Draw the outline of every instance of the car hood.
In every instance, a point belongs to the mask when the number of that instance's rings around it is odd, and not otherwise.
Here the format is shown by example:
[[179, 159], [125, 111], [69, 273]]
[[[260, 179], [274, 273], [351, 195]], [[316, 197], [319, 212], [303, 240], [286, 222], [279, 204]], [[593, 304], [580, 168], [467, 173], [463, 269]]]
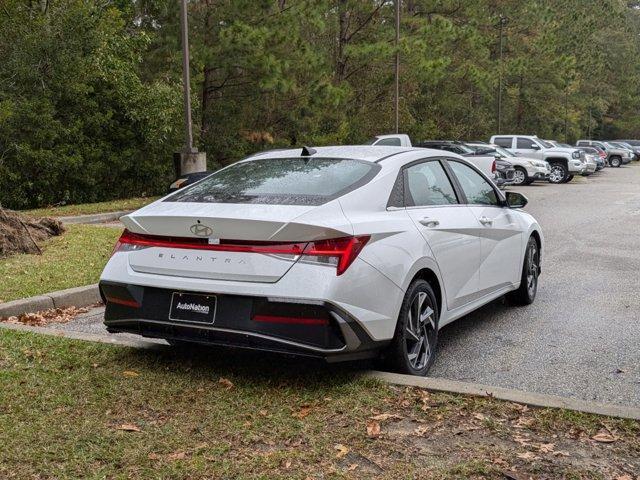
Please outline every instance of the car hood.
[[570, 155], [574, 152], [579, 150], [576, 148], [557, 147], [553, 147], [551, 148], [545, 149], [545, 153], [551, 153], [566, 154]]

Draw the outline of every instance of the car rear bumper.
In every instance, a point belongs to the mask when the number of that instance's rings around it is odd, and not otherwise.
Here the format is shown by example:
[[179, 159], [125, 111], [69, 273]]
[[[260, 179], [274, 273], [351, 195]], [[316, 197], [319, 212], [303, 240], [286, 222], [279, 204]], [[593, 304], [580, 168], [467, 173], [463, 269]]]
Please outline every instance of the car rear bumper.
[[296, 298], [273, 298], [243, 295], [211, 294], [216, 297], [215, 310], [212, 321], [178, 320], [171, 318], [172, 299], [176, 293], [203, 295], [203, 293], [102, 281], [99, 285], [101, 295], [106, 305], [104, 322], [109, 332], [116, 333], [122, 332], [142, 335], [146, 337], [188, 341], [204, 344], [244, 348], [323, 358], [329, 361], [341, 361], [372, 357], [389, 341], [375, 341], [354, 317], [343, 309], [329, 302]]

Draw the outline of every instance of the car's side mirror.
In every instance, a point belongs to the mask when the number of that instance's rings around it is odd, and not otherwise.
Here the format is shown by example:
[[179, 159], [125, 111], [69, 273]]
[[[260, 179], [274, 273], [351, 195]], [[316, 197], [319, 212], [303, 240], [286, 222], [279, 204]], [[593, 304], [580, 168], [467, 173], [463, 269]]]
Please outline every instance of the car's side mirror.
[[528, 203], [528, 199], [522, 194], [515, 192], [506, 192], [506, 201], [509, 208], [524, 208]]
[[536, 150], [540, 150], [541, 148], [540, 146], [536, 144], [532, 144], [531, 147], [531, 149]]

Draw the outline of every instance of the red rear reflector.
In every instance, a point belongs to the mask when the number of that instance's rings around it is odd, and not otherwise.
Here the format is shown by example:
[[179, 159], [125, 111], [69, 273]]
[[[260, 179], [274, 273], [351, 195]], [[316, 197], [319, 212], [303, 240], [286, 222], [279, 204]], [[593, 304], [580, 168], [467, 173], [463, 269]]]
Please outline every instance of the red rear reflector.
[[222, 240], [217, 244], [209, 244], [207, 238], [174, 237], [131, 233], [126, 229], [116, 244], [113, 253], [127, 249], [127, 246], [150, 247], [160, 247], [250, 253], [277, 254], [283, 254], [322, 257], [331, 257], [337, 259], [337, 275], [343, 274], [353, 262], [370, 238], [368, 235], [307, 242], [283, 242]]
[[324, 326], [329, 325], [329, 321], [327, 319], [317, 318], [297, 317], [293, 317], [272, 315], [256, 315], [253, 317], [253, 321], [267, 323], [288, 324], [311, 325], [317, 325]]
[[134, 300], [125, 299], [107, 296], [106, 298], [107, 302], [118, 304], [126, 306], [135, 308], [139, 308], [140, 304]]
[[497, 168], [495, 160], [494, 160], [492, 164], [491, 171], [493, 173], [495, 173], [497, 169]]

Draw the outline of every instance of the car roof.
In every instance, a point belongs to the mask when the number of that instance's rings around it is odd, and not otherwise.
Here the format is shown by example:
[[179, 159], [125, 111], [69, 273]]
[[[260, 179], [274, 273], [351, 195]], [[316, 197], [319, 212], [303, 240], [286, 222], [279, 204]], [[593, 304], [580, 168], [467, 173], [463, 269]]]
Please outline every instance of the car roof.
[[[407, 152], [424, 151], [424, 149], [413, 147], [381, 146], [374, 146], [353, 145], [349, 146], [340, 146], [312, 147], [316, 152], [308, 158], [341, 158], [361, 160], [372, 162], [376, 162], [387, 157]], [[292, 158], [301, 157], [302, 148], [296, 148], [290, 149], [273, 150], [256, 154], [246, 160], [273, 158]]]

